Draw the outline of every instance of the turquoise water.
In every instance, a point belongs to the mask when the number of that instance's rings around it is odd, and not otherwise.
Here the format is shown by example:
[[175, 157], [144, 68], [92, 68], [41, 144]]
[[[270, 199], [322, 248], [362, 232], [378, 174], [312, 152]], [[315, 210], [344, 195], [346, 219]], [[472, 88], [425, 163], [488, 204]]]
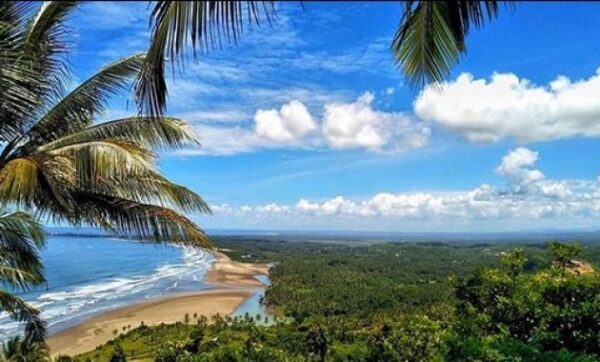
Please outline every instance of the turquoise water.
[[[46, 284], [26, 292], [16, 293], [41, 310], [42, 316], [48, 323], [50, 333], [75, 324], [95, 314], [137, 301], [163, 296], [169, 294], [197, 291], [208, 288], [202, 281], [206, 271], [214, 259], [211, 254], [200, 249], [161, 245], [103, 237], [61, 236], [50, 236], [47, 241], [47, 247], [41, 253], [45, 266]], [[0, 341], [22, 331], [22, 325], [14, 322], [4, 314], [0, 314]]]
[[[255, 288], [252, 296], [243, 303], [233, 312], [231, 316], [236, 317], [243, 317], [246, 315], [258, 319], [259, 322], [269, 324], [273, 322], [273, 317], [262, 303], [262, 299], [264, 295], [265, 288]], [[266, 275], [257, 275], [255, 278], [267, 286], [271, 284], [270, 278]]]

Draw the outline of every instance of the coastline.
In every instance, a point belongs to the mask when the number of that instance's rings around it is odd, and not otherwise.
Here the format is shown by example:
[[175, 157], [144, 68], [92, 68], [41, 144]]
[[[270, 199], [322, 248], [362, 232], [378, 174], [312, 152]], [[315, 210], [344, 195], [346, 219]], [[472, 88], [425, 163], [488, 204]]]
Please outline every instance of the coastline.
[[268, 266], [263, 264], [240, 263], [231, 260], [224, 254], [218, 251], [212, 251], [216, 259], [206, 273], [203, 283], [210, 285], [210, 289], [194, 293], [174, 295], [150, 300], [146, 300], [127, 306], [102, 313], [71, 327], [51, 335], [47, 341], [53, 357], [61, 354], [74, 355], [89, 351], [115, 337], [114, 331], [121, 333], [125, 330], [139, 326], [142, 321], [147, 325], [157, 325], [163, 323], [172, 323], [183, 320], [186, 313], [191, 317], [195, 314], [209, 317], [216, 314], [229, 315], [254, 294], [254, 289], [266, 287], [255, 276], [268, 273]]

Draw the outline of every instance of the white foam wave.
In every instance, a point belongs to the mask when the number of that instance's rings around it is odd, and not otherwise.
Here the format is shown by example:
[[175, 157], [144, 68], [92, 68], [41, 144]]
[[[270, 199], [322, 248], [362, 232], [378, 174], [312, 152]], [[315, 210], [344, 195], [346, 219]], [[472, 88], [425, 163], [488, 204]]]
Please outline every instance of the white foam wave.
[[[47, 321], [50, 328], [57, 325], [121, 305], [136, 300], [158, 297], [170, 292], [176, 292], [179, 287], [201, 286], [196, 281], [202, 279], [205, 272], [214, 260], [213, 255], [203, 250], [190, 247], [180, 247], [182, 251], [182, 260], [179, 262], [161, 265], [151, 275], [138, 275], [127, 277], [115, 277], [110, 279], [97, 281], [90, 284], [63, 288], [38, 295], [35, 299], [28, 301], [42, 311], [42, 317]], [[6, 313], [1, 313], [0, 318], [0, 340], [5, 336], [13, 335], [21, 329], [22, 325], [11, 321]]]

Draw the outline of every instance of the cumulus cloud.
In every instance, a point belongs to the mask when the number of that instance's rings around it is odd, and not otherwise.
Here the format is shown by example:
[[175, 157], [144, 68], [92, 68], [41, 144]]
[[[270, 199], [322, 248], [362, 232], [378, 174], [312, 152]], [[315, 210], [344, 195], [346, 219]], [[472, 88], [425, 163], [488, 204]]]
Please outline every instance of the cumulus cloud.
[[547, 85], [536, 85], [526, 79], [511, 73], [494, 73], [489, 80], [475, 78], [470, 73], [463, 73], [455, 80], [441, 86], [441, 90], [433, 86], [426, 87], [419, 95], [414, 103], [414, 112], [421, 119], [437, 123], [471, 141], [478, 142], [492, 142], [507, 138], [512, 138], [522, 142], [543, 141], [577, 136], [590, 137], [600, 137], [600, 67], [596, 74], [586, 79], [575, 81], [563, 76], [558, 77]]
[[372, 106], [374, 95], [369, 92], [365, 92], [355, 102], [347, 103], [336, 102], [325, 105], [323, 119], [323, 133], [327, 142], [331, 147], [339, 149], [354, 148], [364, 148], [375, 151], [381, 151], [390, 150], [395, 151], [406, 149], [423, 147], [429, 139], [430, 131], [428, 127], [401, 113], [377, 111]]
[[600, 182], [596, 180], [548, 180], [536, 166], [538, 153], [527, 148], [519, 147], [508, 152], [502, 159], [495, 172], [506, 177], [506, 185], [496, 186], [484, 184], [469, 190], [447, 192], [443, 191], [435, 192], [425, 191], [396, 193], [382, 192], [366, 198], [358, 199], [341, 196], [319, 201], [302, 198], [294, 205], [271, 204], [262, 206], [245, 206], [239, 207], [229, 206], [225, 213], [237, 213], [237, 215], [252, 215], [263, 213], [273, 216], [286, 217], [288, 221], [303, 218], [338, 220], [351, 219], [355, 228], [369, 220], [388, 221], [394, 223], [423, 224], [432, 223], [443, 228], [452, 228], [458, 222], [477, 227], [479, 223], [488, 221], [497, 226], [502, 221], [517, 224], [526, 229], [545, 220], [554, 227], [557, 222], [577, 223], [586, 222], [593, 225], [600, 216]]
[[279, 110], [273, 109], [269, 109], [265, 110], [261, 109], [257, 110], [254, 117], [256, 133], [260, 136], [273, 142], [286, 143], [294, 142], [301, 139], [311, 131], [316, 130], [316, 123], [304, 104], [298, 100], [294, 100], [282, 106]]
[[258, 109], [253, 116], [253, 129], [242, 121], [248, 115], [242, 111], [226, 110], [212, 112], [204, 111], [192, 111], [182, 113], [183, 117], [195, 124], [198, 134], [202, 136], [202, 147], [177, 151], [177, 154], [189, 155], [200, 154], [232, 155], [237, 153], [250, 152], [261, 149], [289, 147], [299, 148], [317, 148], [326, 146], [337, 149], [361, 148], [376, 152], [398, 152], [423, 147], [428, 143], [431, 131], [423, 122], [402, 113], [381, 111], [373, 108], [374, 94], [366, 92], [353, 102], [329, 102], [324, 104], [322, 118], [314, 117], [303, 102], [295, 100], [283, 104], [280, 108]]
[[538, 153], [524, 147], [518, 147], [510, 152], [502, 158], [502, 163], [496, 168], [496, 172], [499, 174], [507, 177], [517, 192], [525, 191], [528, 186], [544, 179], [544, 175], [540, 170], [533, 168], [538, 159]]

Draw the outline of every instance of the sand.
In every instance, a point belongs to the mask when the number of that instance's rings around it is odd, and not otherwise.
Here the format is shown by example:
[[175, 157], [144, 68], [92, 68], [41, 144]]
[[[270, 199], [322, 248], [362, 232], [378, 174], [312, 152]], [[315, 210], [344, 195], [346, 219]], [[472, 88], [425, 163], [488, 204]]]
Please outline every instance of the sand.
[[142, 321], [147, 325], [156, 325], [162, 323], [172, 323], [183, 320], [187, 312], [191, 319], [194, 314], [210, 317], [216, 314], [228, 315], [253, 294], [253, 288], [264, 287], [254, 276], [268, 273], [267, 265], [238, 263], [230, 260], [225, 254], [214, 252], [216, 260], [206, 274], [204, 282], [212, 284], [214, 288], [196, 293], [183, 295], [177, 295], [141, 302], [128, 306], [103, 313], [74, 326], [52, 335], [47, 340], [53, 357], [60, 354], [73, 355], [79, 354], [92, 350], [97, 346], [105, 343], [115, 336], [114, 331], [122, 332], [124, 328], [136, 328]]
[[217, 260], [212, 266], [212, 268], [208, 271], [204, 281], [215, 285], [231, 287], [231, 286], [240, 287], [265, 287], [260, 281], [255, 278], [256, 275], [267, 274], [269, 267], [265, 264], [240, 263], [230, 260], [225, 254], [218, 252], [213, 252]]

